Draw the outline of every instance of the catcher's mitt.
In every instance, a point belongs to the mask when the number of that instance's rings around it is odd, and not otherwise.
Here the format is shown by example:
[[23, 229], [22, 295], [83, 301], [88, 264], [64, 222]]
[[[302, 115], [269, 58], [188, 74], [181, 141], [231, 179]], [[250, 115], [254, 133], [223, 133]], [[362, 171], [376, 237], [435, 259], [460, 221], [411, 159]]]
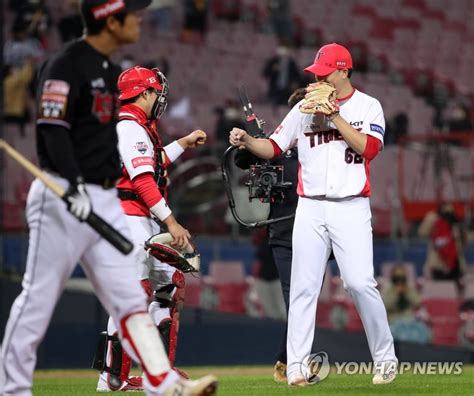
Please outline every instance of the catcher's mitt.
[[162, 233], [160, 234], [156, 234], [150, 237], [145, 243], [144, 247], [148, 254], [156, 258], [162, 262], [166, 263], [176, 268], [184, 273], [191, 272], [198, 272], [200, 268], [200, 255], [196, 250], [194, 245], [190, 242], [185, 248], [181, 249], [174, 248], [169, 244], [172, 242], [173, 238], [170, 233]]
[[322, 114], [328, 116], [338, 113], [339, 109], [336, 99], [336, 90], [334, 86], [326, 82], [318, 82], [309, 85], [306, 89], [306, 94], [304, 100], [300, 106], [300, 112], [307, 114]]

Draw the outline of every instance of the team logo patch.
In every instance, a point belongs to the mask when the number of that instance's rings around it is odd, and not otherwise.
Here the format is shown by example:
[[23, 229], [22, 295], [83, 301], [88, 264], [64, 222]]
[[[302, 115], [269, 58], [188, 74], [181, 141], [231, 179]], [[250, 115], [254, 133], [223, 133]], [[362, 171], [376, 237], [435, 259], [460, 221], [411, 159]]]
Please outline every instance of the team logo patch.
[[66, 96], [68, 95], [70, 90], [70, 86], [68, 82], [61, 80], [57, 80], [51, 79], [45, 81], [43, 87], [43, 94], [56, 94]]
[[41, 96], [39, 104], [39, 110], [40, 118], [44, 118], [57, 119], [64, 118], [66, 112], [68, 96], [70, 90], [70, 86], [68, 82], [61, 80], [55, 80], [51, 79], [44, 82]]
[[133, 146], [136, 150], [142, 154], [145, 154], [149, 147], [145, 142], [137, 142], [135, 146]]
[[140, 166], [144, 166], [148, 165], [153, 166], [154, 164], [153, 158], [151, 157], [137, 157], [133, 159], [132, 160], [132, 165], [135, 169], [136, 168]]
[[370, 131], [378, 133], [382, 135], [383, 137], [384, 133], [384, 129], [380, 126], [376, 124], [370, 124]]
[[112, 121], [114, 114], [113, 115], [114, 109], [114, 105], [115, 101], [113, 95], [107, 92], [103, 93], [97, 90], [93, 91], [93, 97], [92, 112], [102, 124], [108, 123]]

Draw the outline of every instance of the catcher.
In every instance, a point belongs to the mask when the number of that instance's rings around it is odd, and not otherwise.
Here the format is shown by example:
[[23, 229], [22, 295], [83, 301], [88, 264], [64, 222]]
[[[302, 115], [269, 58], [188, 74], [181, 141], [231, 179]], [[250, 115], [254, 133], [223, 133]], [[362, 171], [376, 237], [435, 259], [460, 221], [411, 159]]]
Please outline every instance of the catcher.
[[[122, 102], [117, 127], [120, 154], [122, 162], [122, 175], [117, 185], [119, 195], [136, 250], [133, 253], [139, 266], [140, 276], [143, 287], [149, 297], [149, 311], [158, 328], [169, 357], [171, 367], [174, 366], [180, 310], [183, 304], [185, 279], [182, 271], [187, 272], [199, 270], [199, 257], [190, 241], [190, 233], [176, 221], [167, 202], [167, 167], [183, 153], [185, 149], [204, 144], [206, 140], [206, 133], [198, 129], [164, 147], [155, 125], [167, 107], [168, 84], [164, 75], [157, 69], [150, 69], [136, 66], [122, 72], [118, 79], [119, 98]], [[131, 362], [130, 358], [122, 348], [118, 338], [115, 323], [109, 318], [107, 332], [101, 333], [93, 367], [101, 371], [96, 391], [134, 391], [142, 389], [142, 377], [129, 377]], [[157, 221], [166, 225], [168, 233], [160, 235], [161, 229]], [[176, 369], [185, 378], [185, 374]], [[147, 240], [145, 250], [143, 243]]]

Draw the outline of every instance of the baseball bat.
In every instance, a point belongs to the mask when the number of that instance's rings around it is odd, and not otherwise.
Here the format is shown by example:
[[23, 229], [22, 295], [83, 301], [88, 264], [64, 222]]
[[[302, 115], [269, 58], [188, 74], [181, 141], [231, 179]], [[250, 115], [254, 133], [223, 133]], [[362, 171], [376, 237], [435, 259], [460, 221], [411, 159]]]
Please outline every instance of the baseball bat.
[[[133, 244], [128, 239], [115, 229], [103, 219], [95, 213], [91, 211], [86, 221], [93, 229], [123, 254], [127, 254], [131, 252], [133, 248]], [[0, 139], [0, 148], [2, 149], [30, 173], [40, 180], [54, 193], [62, 199], [64, 199], [65, 191], [62, 187], [52, 180], [39, 168], [27, 159], [19, 152], [2, 139]]]

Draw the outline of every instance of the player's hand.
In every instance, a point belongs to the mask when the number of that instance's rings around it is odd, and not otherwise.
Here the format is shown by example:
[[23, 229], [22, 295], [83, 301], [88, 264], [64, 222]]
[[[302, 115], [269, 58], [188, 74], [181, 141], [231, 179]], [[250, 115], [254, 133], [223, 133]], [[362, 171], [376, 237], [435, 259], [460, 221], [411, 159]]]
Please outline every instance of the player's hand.
[[179, 138], [179, 142], [185, 149], [188, 148], [194, 148], [205, 143], [207, 139], [207, 136], [205, 132], [201, 130], [195, 130], [186, 136], [180, 139]]
[[171, 246], [176, 247], [182, 249], [187, 246], [191, 237], [189, 231], [180, 225], [171, 215], [165, 221], [168, 228], [168, 232], [170, 233], [174, 240], [170, 243]]
[[245, 147], [245, 144], [248, 138], [248, 135], [246, 131], [238, 128], [233, 128], [230, 133], [229, 138], [229, 143], [234, 146], [243, 147]]
[[78, 220], [82, 222], [87, 220], [92, 209], [92, 204], [84, 183], [81, 177], [77, 179], [76, 183], [71, 183], [63, 198], [67, 205], [69, 212], [73, 214]]

